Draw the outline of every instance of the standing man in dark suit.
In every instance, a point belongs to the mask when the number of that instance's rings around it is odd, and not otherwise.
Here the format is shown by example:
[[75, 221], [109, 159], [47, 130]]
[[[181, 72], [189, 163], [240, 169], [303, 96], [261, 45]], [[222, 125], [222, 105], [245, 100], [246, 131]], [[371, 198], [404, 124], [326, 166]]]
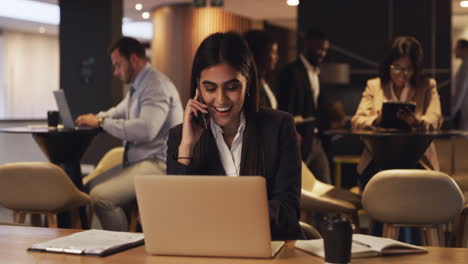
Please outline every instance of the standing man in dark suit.
[[[323, 105], [320, 95], [320, 86], [318, 76], [320, 72], [319, 66], [327, 54], [329, 46], [329, 41], [325, 34], [318, 29], [310, 29], [305, 36], [303, 53], [299, 54], [298, 58], [286, 66], [281, 72], [279, 76], [279, 94], [278, 103], [279, 109], [286, 111], [294, 115], [296, 121], [298, 142], [301, 142], [302, 159], [319, 180], [331, 184], [329, 163], [322, 146], [322, 143], [319, 136], [321, 125], [320, 115]], [[298, 121], [305, 120], [305, 122]]]

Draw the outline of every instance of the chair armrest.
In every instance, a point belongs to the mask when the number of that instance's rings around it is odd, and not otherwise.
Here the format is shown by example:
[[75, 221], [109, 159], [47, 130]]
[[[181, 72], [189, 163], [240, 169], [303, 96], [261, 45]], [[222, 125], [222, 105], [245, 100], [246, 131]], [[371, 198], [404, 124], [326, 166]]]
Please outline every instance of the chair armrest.
[[98, 168], [95, 169], [95, 170], [86, 176], [82, 179], [83, 185], [85, 185], [94, 178], [98, 175], [104, 172], [102, 169]]
[[308, 211], [317, 212], [328, 213], [332, 212], [339, 213], [352, 213], [358, 209], [356, 206], [349, 202], [332, 198], [317, 195], [311, 192], [306, 191], [302, 189], [301, 196], [300, 208]]

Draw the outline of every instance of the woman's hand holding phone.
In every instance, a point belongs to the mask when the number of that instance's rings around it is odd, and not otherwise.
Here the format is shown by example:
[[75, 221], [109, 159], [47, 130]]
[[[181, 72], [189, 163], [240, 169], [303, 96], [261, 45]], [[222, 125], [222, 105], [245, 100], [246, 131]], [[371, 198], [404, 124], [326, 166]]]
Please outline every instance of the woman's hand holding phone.
[[200, 122], [197, 122], [197, 117], [205, 118], [201, 116], [204, 114], [208, 114], [207, 105], [197, 100], [199, 95], [199, 91], [197, 88], [194, 98], [190, 99], [189, 100], [185, 109], [183, 119], [183, 129], [181, 142], [179, 146], [178, 157], [184, 157], [184, 159], [178, 159], [178, 163], [179, 162], [186, 165], [190, 164], [190, 159], [192, 156], [193, 147], [198, 141], [202, 134], [204, 129]]

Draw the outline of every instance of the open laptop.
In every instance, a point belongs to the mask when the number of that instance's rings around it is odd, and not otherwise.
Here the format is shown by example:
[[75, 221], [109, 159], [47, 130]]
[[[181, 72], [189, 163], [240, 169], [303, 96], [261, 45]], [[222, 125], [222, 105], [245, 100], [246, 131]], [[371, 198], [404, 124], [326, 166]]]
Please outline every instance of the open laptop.
[[54, 91], [53, 91], [55, 99], [58, 109], [59, 113], [62, 123], [64, 129], [70, 129], [91, 130], [95, 128], [80, 126], [81, 127], [75, 126], [75, 124], [68, 104], [63, 90], [56, 90]]
[[68, 104], [63, 90], [57, 90], [53, 91], [56, 102], [61, 120], [64, 127], [64, 129], [75, 129], [75, 125], [71, 114], [70, 109]]
[[285, 243], [281, 241], [271, 241], [266, 185], [265, 178], [256, 176], [229, 177], [223, 176], [175, 176], [137, 175], [135, 179], [136, 193], [145, 240], [146, 251], [150, 254], [163, 255], [209, 256], [220, 257], [269, 258], [274, 256]]

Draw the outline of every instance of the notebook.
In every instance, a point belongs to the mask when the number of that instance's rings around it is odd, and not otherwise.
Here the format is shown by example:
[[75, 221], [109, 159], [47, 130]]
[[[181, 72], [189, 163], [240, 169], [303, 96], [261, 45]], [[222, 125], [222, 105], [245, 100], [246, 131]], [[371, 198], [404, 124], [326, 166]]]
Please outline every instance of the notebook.
[[[378, 256], [383, 255], [416, 253], [425, 253], [429, 252], [425, 248], [405, 243], [391, 239], [360, 234], [353, 234], [353, 239], [351, 253], [353, 258]], [[323, 239], [315, 239], [311, 240], [296, 240], [295, 247], [318, 256], [324, 258], [325, 254], [324, 248]]]
[[225, 176], [177, 176], [137, 175], [135, 179], [136, 194], [145, 240], [146, 251], [150, 254], [163, 255], [207, 256], [220, 257], [269, 258], [273, 257], [285, 243], [281, 241], [271, 242], [268, 205], [265, 178], [256, 176], [229, 177]]
[[99, 256], [104, 256], [121, 251], [125, 249], [137, 246], [143, 244], [144, 240], [143, 234], [139, 233], [120, 232], [100, 230], [89, 230], [85, 231], [35, 244], [28, 249], [30, 251], [37, 251], [72, 254]]

